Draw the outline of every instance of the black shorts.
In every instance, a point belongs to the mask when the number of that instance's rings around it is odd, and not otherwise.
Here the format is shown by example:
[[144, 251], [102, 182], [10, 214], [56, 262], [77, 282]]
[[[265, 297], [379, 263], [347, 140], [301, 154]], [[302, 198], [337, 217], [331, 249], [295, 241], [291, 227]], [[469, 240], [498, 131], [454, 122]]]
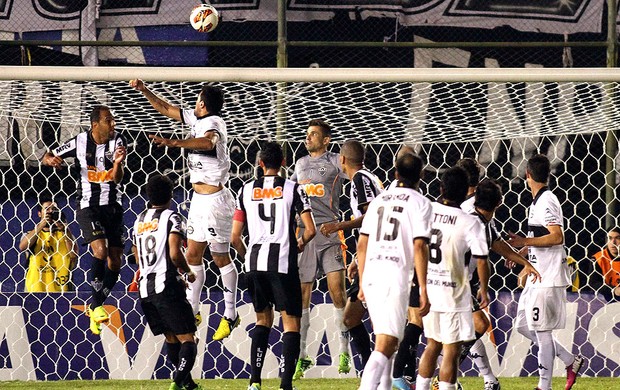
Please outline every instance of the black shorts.
[[88, 244], [98, 239], [107, 239], [109, 247], [123, 248], [125, 240], [125, 228], [123, 222], [123, 208], [116, 203], [111, 205], [97, 206], [90, 206], [76, 211], [76, 219], [81, 229], [84, 241]]
[[352, 281], [349, 287], [346, 292], [347, 296], [350, 300], [351, 302], [355, 302], [358, 300], [359, 286], [359, 278], [357, 275]]
[[296, 270], [288, 274], [284, 274], [275, 272], [253, 271], [246, 273], [247, 288], [255, 310], [257, 312], [261, 312], [274, 306], [277, 311], [285, 311], [289, 316], [301, 317], [302, 311], [301, 285], [298, 272]]
[[141, 298], [140, 302], [149, 327], [154, 335], [159, 335], [168, 332], [170, 332], [176, 335], [183, 334], [195, 333], [197, 329], [192, 308], [187, 300], [184, 286], [179, 282], [175, 282], [166, 286], [162, 292], [146, 298]]

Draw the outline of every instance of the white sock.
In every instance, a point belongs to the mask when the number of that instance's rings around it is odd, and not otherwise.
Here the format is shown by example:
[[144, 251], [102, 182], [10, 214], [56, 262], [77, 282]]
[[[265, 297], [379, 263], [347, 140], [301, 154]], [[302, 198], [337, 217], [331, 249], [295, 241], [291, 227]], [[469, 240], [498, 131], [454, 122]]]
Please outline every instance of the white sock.
[[205, 267], [203, 262], [201, 265], [189, 265], [190, 270], [193, 271], [196, 276], [196, 280], [192, 283], [189, 283], [189, 287], [186, 291], [186, 296], [188, 300], [192, 307], [194, 314], [199, 313], [201, 300], [201, 294], [205, 279]]
[[439, 385], [439, 390], [455, 390], [457, 389], [456, 384], [454, 384], [447, 382], [441, 382], [440, 380]]
[[237, 269], [233, 263], [231, 263], [219, 269], [221, 276], [222, 284], [224, 288], [223, 293], [225, 304], [225, 309], [224, 316], [233, 321], [236, 317], [237, 290], [238, 274]]
[[370, 356], [369, 360], [366, 364], [361, 380], [360, 390], [373, 390], [378, 389], [385, 366], [388, 364], [388, 358], [383, 354], [377, 351], [373, 351]]
[[429, 390], [431, 384], [432, 378], [424, 378], [419, 375], [417, 375], [416, 380], [416, 389], [423, 390]]
[[310, 325], [310, 308], [302, 309], [302, 315], [300, 323], [300, 353], [299, 358], [307, 358], [307, 338]]
[[381, 390], [392, 390], [392, 378], [393, 366], [395, 355], [395, 353], [387, 362], [385, 366], [381, 375], [379, 387], [376, 389]]
[[556, 355], [555, 344], [552, 333], [552, 331], [536, 331], [539, 349], [538, 350], [539, 378], [539, 382], [538, 387], [542, 390], [547, 390], [551, 389], [552, 376], [553, 372], [553, 363]]
[[566, 367], [570, 366], [574, 361], [575, 356], [559, 343], [555, 337], [553, 337], [554, 342], [556, 351], [556, 357], [557, 355]]
[[470, 355], [473, 359], [474, 362], [480, 373], [484, 378], [484, 382], [497, 382], [497, 379], [494, 375], [491, 370], [489, 359], [487, 355], [485, 346], [481, 339], [478, 339], [470, 349]]
[[344, 308], [335, 308], [334, 320], [337, 327], [340, 331], [339, 338], [339, 353], [346, 353], [350, 352], [348, 347], [349, 345], [348, 328], [344, 324], [343, 320], [344, 318]]

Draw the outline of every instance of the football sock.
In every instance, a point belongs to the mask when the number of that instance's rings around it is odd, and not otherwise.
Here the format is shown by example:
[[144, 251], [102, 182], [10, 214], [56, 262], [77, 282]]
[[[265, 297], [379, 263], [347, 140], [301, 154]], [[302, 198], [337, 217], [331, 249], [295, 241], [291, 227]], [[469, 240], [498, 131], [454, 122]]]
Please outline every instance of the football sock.
[[447, 382], [439, 382], [439, 390], [455, 390], [457, 389], [456, 384], [454, 384]]
[[362, 368], [366, 365], [372, 351], [371, 348], [370, 337], [368, 332], [363, 323], [362, 323], [348, 330], [351, 338], [351, 342], [355, 347], [357, 351], [361, 356], [362, 360]]
[[219, 269], [221, 276], [225, 306], [224, 316], [233, 321], [236, 317], [236, 301], [237, 293], [238, 273], [235, 264], [231, 263]]
[[380, 378], [380, 382], [379, 386], [376, 390], [392, 390], [392, 375], [394, 359], [394, 354], [387, 362], [383, 369], [383, 371]]
[[377, 389], [380, 384], [383, 373], [385, 367], [388, 363], [388, 358], [382, 353], [377, 351], [373, 351], [364, 369], [361, 381], [361, 389]]
[[261, 374], [265, 359], [266, 352], [268, 347], [268, 341], [271, 328], [259, 325], [256, 325], [252, 332], [251, 341], [251, 374], [250, 383], [262, 383], [261, 378]]
[[416, 388], [423, 389], [429, 389], [431, 384], [432, 378], [424, 378], [419, 375], [417, 375], [416, 380]]
[[92, 296], [92, 301], [90, 307], [92, 309], [102, 305], [105, 299], [103, 292], [103, 284], [105, 273], [106, 266], [105, 265], [105, 260], [92, 257], [93, 258], [91, 265], [90, 276]]
[[307, 358], [307, 337], [310, 325], [310, 309], [308, 308], [306, 309], [302, 309], [302, 315], [300, 325], [300, 353], [299, 358]]
[[297, 362], [300, 350], [300, 332], [285, 332], [282, 337], [283, 343], [282, 358], [282, 362], [280, 370], [281, 382], [280, 388], [285, 390], [288, 389], [292, 389], [292, 379], [295, 372]]
[[113, 289], [119, 278], [119, 271], [113, 271], [106, 267], [103, 281], [103, 285], [102, 292], [104, 301], [109, 296], [112, 289]]
[[187, 298], [192, 307], [193, 313], [198, 314], [200, 310], [201, 296], [202, 288], [204, 284], [205, 278], [205, 267], [203, 262], [199, 265], [189, 265], [189, 267], [194, 274], [196, 275], [196, 279], [193, 283], [189, 283], [189, 287], [186, 292]]
[[556, 356], [558, 356], [565, 366], [570, 366], [574, 361], [574, 355], [570, 352], [563, 346], [561, 345], [555, 337], [553, 337], [556, 352]]
[[551, 388], [551, 384], [553, 369], [553, 364], [556, 352], [554, 339], [551, 331], [536, 331], [538, 342], [538, 362], [539, 376], [538, 389], [547, 390]]
[[191, 375], [191, 371], [195, 362], [196, 357], [197, 353], [197, 345], [193, 342], [185, 342], [181, 344], [179, 355], [179, 363], [176, 372], [174, 376], [174, 381], [179, 387], [183, 387], [184, 383], [186, 382], [188, 377]]
[[475, 332], [475, 339], [463, 343], [461, 347], [461, 352], [459, 358], [458, 365], [460, 366], [461, 363], [466, 359], [469, 354], [470, 350], [476, 341], [480, 339], [483, 335], [483, 333]]
[[417, 362], [417, 348], [421, 334], [423, 333], [423, 329], [415, 324], [410, 323], [406, 326], [403, 338], [399, 346], [394, 362], [393, 378], [398, 378], [405, 376], [411, 378], [415, 378], [415, 374]]
[[482, 340], [478, 339], [471, 348], [469, 353], [480, 373], [484, 378], [484, 382], [497, 382], [497, 379], [492, 372], [490, 367], [490, 363], [486, 351], [486, 349]]
[[168, 358], [172, 364], [176, 367], [178, 367], [179, 359], [179, 351], [180, 353], [181, 344], [177, 342], [178, 343], [170, 343], [166, 342], [167, 350], [167, 354]]
[[345, 325], [343, 321], [344, 317], [344, 308], [335, 308], [335, 312], [334, 319], [336, 325], [339, 330], [339, 353], [349, 353], [349, 330]]

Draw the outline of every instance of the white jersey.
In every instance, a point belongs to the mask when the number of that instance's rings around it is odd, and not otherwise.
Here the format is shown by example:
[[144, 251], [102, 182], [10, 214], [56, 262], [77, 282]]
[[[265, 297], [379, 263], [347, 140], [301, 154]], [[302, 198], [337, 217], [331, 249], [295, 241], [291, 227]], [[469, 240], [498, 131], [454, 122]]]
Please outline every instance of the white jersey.
[[265, 176], [259, 179], [248, 182], [239, 190], [236, 209], [242, 211], [247, 225], [249, 240], [248, 248], [245, 258], [245, 271], [266, 271], [286, 274], [290, 272], [297, 272], [298, 267], [297, 260], [298, 251], [295, 233], [296, 226], [295, 215], [311, 211], [310, 202], [301, 185], [278, 176]]
[[[436, 202], [432, 202], [432, 234], [429, 246], [430, 251], [427, 281], [427, 289], [432, 311], [445, 312], [471, 311], [471, 293], [469, 281], [469, 277], [465, 263], [467, 252], [471, 251], [472, 257], [488, 257], [488, 244], [486, 239], [484, 227], [478, 217], [466, 213], [457, 206], [451, 206]], [[472, 258], [472, 262], [478, 260]]]
[[140, 270], [139, 289], [141, 298], [145, 298], [162, 292], [169, 283], [177, 282], [180, 277], [176, 267], [172, 262], [169, 255], [168, 239], [170, 234], [180, 234], [184, 239], [186, 235], [186, 219], [178, 213], [168, 209], [160, 209], [150, 208], [138, 215], [133, 230], [133, 242], [137, 249]]
[[[569, 269], [563, 244], [547, 247], [529, 247], [528, 254], [530, 263], [538, 270], [541, 275], [541, 281], [531, 286], [535, 288], [548, 287], [563, 287], [571, 284]], [[529, 209], [528, 222], [528, 237], [538, 237], [550, 234], [546, 226], [555, 225], [563, 227], [563, 215], [558, 198], [545, 186], [538, 192]]]
[[181, 116], [182, 122], [191, 126], [190, 138], [197, 138], [203, 137], [209, 132], [214, 131], [218, 133], [219, 137], [214, 149], [206, 151], [189, 150], [188, 157], [188, 165], [190, 172], [190, 183], [202, 183], [216, 186], [220, 185], [225, 185], [229, 178], [230, 158], [227, 142], [227, 128], [225, 123], [222, 118], [216, 115], [209, 115], [198, 118], [192, 109], [181, 110]]
[[430, 222], [431, 214], [431, 206], [430, 201], [420, 194], [417, 190], [398, 186], [383, 192], [370, 203], [360, 229], [360, 234], [369, 236], [363, 278], [363, 285], [376, 284], [386, 284], [409, 291], [413, 275], [414, 261], [414, 239], [419, 238], [429, 239], [431, 234]]
[[468, 214], [472, 214], [475, 213], [475, 204], [474, 206], [475, 200], [475, 194], [471, 194], [462, 202], [460, 206], [462, 210]]
[[364, 213], [364, 207], [368, 205], [377, 195], [383, 191], [383, 185], [376, 175], [363, 168], [355, 173], [351, 181], [350, 194], [350, 204], [352, 212], [354, 218], [360, 218]]

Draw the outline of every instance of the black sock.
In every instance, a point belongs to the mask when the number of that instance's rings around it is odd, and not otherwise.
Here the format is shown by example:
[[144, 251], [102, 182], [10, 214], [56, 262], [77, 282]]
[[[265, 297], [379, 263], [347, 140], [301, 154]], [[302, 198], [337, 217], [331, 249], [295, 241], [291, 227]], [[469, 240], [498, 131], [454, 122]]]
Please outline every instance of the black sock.
[[261, 374], [265, 359], [265, 355], [268, 347], [269, 334], [272, 329], [264, 326], [258, 325], [253, 329], [251, 337], [252, 341], [251, 346], [251, 372], [250, 383], [262, 383], [261, 378]]
[[368, 332], [363, 323], [362, 323], [348, 330], [351, 340], [352, 345], [354, 346], [357, 352], [361, 355], [362, 361], [362, 368], [365, 366], [372, 352], [371, 347], [370, 337]]
[[167, 350], [167, 356], [170, 361], [175, 367], [175, 368], [178, 367], [179, 359], [179, 354], [181, 346], [181, 344], [177, 342], [178, 343], [170, 343], [166, 342]]
[[181, 344], [179, 354], [179, 363], [176, 372], [174, 376], [174, 381], [179, 387], [183, 387], [187, 379], [191, 375], [191, 371], [195, 362], [196, 357], [197, 353], [197, 345], [193, 342], [185, 342]]
[[103, 293], [103, 285], [106, 266], [105, 265], [105, 260], [99, 259], [93, 257], [91, 265], [90, 276], [89, 280], [91, 285], [92, 299], [90, 307], [92, 309], [102, 305], [105, 300]]
[[103, 287], [102, 291], [104, 298], [104, 300], [109, 296], [111, 291], [117, 282], [119, 278], [119, 271], [113, 271], [106, 267], [104, 276], [103, 281]]
[[475, 332], [475, 339], [470, 341], [464, 342], [461, 347], [461, 351], [458, 364], [460, 365], [467, 357], [471, 348], [475, 343], [477, 340], [481, 338], [484, 334], [485, 333], [481, 333]]
[[282, 337], [283, 342], [282, 359], [283, 360], [280, 371], [281, 379], [281, 383], [280, 388], [284, 390], [292, 390], [292, 381], [300, 351], [300, 343], [301, 337], [299, 332], [285, 332]]
[[[396, 379], [403, 376], [411, 380], [416, 378], [417, 358], [417, 348], [419, 343], [420, 337], [423, 333], [423, 329], [417, 325], [409, 323], [406, 327], [404, 336], [395, 359], [393, 374]], [[400, 358], [402, 353], [402, 360]]]

